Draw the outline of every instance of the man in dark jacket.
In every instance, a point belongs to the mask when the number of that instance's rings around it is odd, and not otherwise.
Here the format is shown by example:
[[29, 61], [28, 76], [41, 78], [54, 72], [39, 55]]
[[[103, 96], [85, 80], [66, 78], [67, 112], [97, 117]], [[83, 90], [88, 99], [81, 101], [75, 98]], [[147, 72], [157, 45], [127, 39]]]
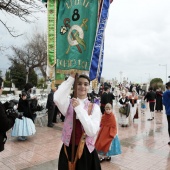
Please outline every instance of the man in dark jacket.
[[150, 87], [149, 90], [149, 92], [145, 95], [144, 100], [148, 99], [147, 100], [148, 103], [149, 101], [150, 114], [150, 118], [147, 120], [150, 121], [154, 119], [155, 104], [156, 98], [156, 93], [154, 92], [152, 87]]
[[56, 92], [56, 88], [55, 86], [52, 90], [51, 88], [51, 91], [48, 95], [46, 107], [48, 110], [48, 122], [47, 126], [49, 127], [53, 127], [54, 125], [53, 124], [53, 120], [55, 108], [55, 103], [53, 101], [53, 97], [55, 90]]
[[[166, 90], [163, 94], [163, 104], [165, 107], [165, 112], [167, 116], [168, 127], [169, 139], [170, 137], [170, 82], [166, 83], [167, 92]], [[170, 142], [168, 142], [168, 145], [170, 145]]]
[[[4, 105], [0, 102], [0, 152], [4, 150], [4, 145], [7, 139], [6, 133], [12, 126], [13, 128], [14, 122], [15, 124], [15, 120], [18, 116], [17, 113], [11, 113], [8, 115], [6, 114]], [[3, 80], [0, 76], [0, 96], [2, 93], [2, 84]]]
[[109, 87], [108, 98], [109, 102], [113, 107], [113, 101], [115, 98], [115, 97], [112, 91], [111, 92]]

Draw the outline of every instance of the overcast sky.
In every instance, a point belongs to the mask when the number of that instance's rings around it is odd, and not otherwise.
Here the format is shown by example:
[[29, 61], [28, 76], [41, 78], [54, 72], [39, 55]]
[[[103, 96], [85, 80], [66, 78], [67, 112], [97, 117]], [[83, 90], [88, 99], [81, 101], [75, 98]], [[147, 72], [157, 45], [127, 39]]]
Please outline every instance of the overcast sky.
[[170, 5], [170, 1], [166, 0], [114, 0], [110, 7], [110, 10], [108, 22], [106, 29], [105, 40], [105, 54], [103, 72], [103, 76], [108, 78], [112, 77], [116, 77], [120, 80], [120, 71], [123, 71], [123, 76], [128, 77], [129, 80], [137, 82], [146, 81], [150, 78], [156, 78], [154, 77], [162, 78], [165, 82], [166, 74], [166, 66], [159, 66], [159, 63], [163, 65], [167, 64], [167, 75], [169, 75], [169, 66], [168, 61], [170, 57], [170, 11], [169, 9]]
[[[120, 81], [120, 72], [122, 72], [122, 77], [126, 77], [129, 81], [141, 83], [147, 82], [149, 78], [162, 78], [165, 83], [166, 75], [166, 63], [167, 65], [167, 76], [170, 76], [170, 63], [169, 65], [170, 57], [170, 9], [169, 11], [170, 4], [170, 0], [114, 0], [110, 7], [109, 16], [105, 32], [105, 40], [104, 63], [102, 77], [109, 79], [116, 78]], [[42, 13], [41, 19], [36, 23], [38, 24], [27, 25], [17, 20], [14, 25], [19, 32], [31, 32], [36, 27], [41, 30], [46, 30], [46, 15]], [[24, 40], [23, 38], [14, 39], [10, 37], [4, 28], [0, 24], [0, 44], [11, 44], [15, 43], [16, 45], [23, 44]], [[1, 53], [0, 69], [9, 67], [9, 62]], [[165, 65], [160, 67], [159, 64]], [[24, 27], [24, 31], [20, 28]]]

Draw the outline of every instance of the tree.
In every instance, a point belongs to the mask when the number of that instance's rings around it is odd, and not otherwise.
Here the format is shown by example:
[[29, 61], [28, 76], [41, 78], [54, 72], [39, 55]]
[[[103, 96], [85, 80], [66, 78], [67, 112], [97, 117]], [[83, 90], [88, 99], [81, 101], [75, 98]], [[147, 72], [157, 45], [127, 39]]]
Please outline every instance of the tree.
[[[11, 70], [11, 77], [12, 81], [19, 90], [22, 90], [24, 87], [26, 83], [26, 69], [24, 65], [16, 62], [12, 65]], [[37, 76], [34, 70], [33, 69], [29, 75], [29, 82], [30, 82], [34, 85], [36, 86], [37, 84]]]
[[2, 77], [2, 70], [0, 70], [0, 77]]
[[150, 83], [150, 87], [153, 87], [154, 91], [155, 90], [159, 88], [163, 88], [163, 80], [160, 78], [155, 78], [151, 80]]
[[32, 70], [29, 75], [28, 80], [28, 82], [31, 82], [35, 87], [36, 85], [37, 87], [38, 77], [35, 71], [33, 70]]
[[6, 71], [5, 75], [4, 86], [5, 87], [11, 87], [10, 75], [10, 71]]
[[[38, 88], [44, 88], [45, 87], [46, 88], [45, 86], [47, 85], [45, 85], [45, 80], [43, 78], [41, 78], [38, 80], [38, 84], [37, 85]], [[44, 87], [43, 87], [44, 86]]]
[[[28, 23], [33, 22], [32, 18], [37, 19], [33, 14], [36, 13], [40, 12], [44, 12], [45, 7], [42, 6], [41, 0], [1, 0], [0, 3], [0, 10], [4, 13], [8, 13], [6, 14], [12, 15], [19, 18], [23, 21]], [[0, 19], [0, 23], [4, 26], [13, 37], [17, 37], [21, 35], [17, 34], [16, 33], [15, 29], [8, 26], [7, 21]]]
[[0, 53], [4, 52], [7, 48], [8, 49], [9, 48], [5, 47], [1, 44], [0, 45]]
[[28, 39], [28, 41], [25, 46], [21, 48], [13, 46], [11, 47], [14, 54], [11, 56], [12, 55], [8, 55], [8, 58], [11, 62], [13, 66], [14, 63], [18, 63], [18, 60], [20, 64], [24, 65], [27, 70], [28, 74], [33, 70], [35, 69], [39, 69], [41, 72], [45, 80], [46, 80], [46, 71], [45, 73], [47, 62], [47, 43], [45, 34], [35, 33], [32, 38]]
[[5, 75], [5, 79], [8, 81], [10, 81], [10, 71], [6, 71]]

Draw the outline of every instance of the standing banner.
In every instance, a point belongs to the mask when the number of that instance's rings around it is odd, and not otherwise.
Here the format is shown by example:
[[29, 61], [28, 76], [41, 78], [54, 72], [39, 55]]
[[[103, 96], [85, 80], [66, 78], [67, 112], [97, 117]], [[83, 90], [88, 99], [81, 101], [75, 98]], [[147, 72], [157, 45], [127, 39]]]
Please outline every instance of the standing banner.
[[[104, 33], [108, 17], [108, 15], [110, 4], [110, 0], [103, 0], [102, 6], [101, 7], [101, 11], [99, 21], [97, 33], [95, 42], [93, 50], [91, 65], [90, 70], [89, 76], [91, 80], [95, 80], [93, 79], [98, 78], [98, 73], [97, 75], [99, 69], [97, 68], [101, 68], [100, 70], [101, 71], [103, 71], [102, 70], [101, 66], [101, 62], [103, 59], [103, 53]], [[100, 71], [100, 74], [101, 76], [101, 72]]]
[[56, 76], [55, 74], [56, 56], [56, 28], [57, 16], [58, 10], [57, 12], [58, 6], [58, 1], [56, 0], [41, 0], [45, 3], [47, 3], [47, 29], [48, 27], [47, 32], [47, 65], [46, 72], [47, 76], [51, 83], [51, 86], [54, 87], [55, 85]]
[[[48, 0], [47, 6], [48, 16], [48, 35], [47, 42], [48, 40], [47, 47], [47, 75], [51, 81], [52, 82], [51, 86], [55, 86], [55, 84], [60, 84], [65, 80], [65, 76], [64, 74], [56, 73], [55, 74], [56, 57], [56, 31], [57, 25], [58, 5], [58, 1], [56, 0]], [[47, 2], [46, 0], [43, 2]]]
[[68, 74], [70, 71], [89, 73], [89, 68], [90, 70], [92, 52], [95, 40], [97, 26], [98, 10], [98, 0], [63, 0], [59, 1], [58, 8], [57, 25], [56, 44], [56, 72], [60, 73], [64, 73]]
[[58, 1], [56, 0], [48, 0], [47, 8], [48, 12], [48, 33], [47, 42], [48, 40], [47, 45], [47, 53], [48, 57], [47, 58], [47, 62], [50, 67], [53, 67], [56, 63], [56, 28], [57, 16], [58, 10], [57, 12]]
[[96, 78], [100, 78], [102, 70], [104, 51], [104, 45], [103, 47], [104, 39], [104, 33], [108, 17], [108, 13], [111, 0], [64, 0], [60, 1], [56, 0], [41, 0], [47, 2], [48, 20], [48, 28], [47, 63], [47, 75], [51, 80], [56, 78], [55, 74], [58, 73], [68, 74], [72, 71], [79, 73], [84, 73], [89, 74], [91, 80]]

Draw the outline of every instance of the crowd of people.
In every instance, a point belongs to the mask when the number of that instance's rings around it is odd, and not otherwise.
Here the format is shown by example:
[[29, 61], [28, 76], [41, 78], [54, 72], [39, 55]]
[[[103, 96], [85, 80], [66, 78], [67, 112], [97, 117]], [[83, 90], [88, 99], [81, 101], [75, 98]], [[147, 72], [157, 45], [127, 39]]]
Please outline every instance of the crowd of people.
[[[148, 102], [150, 111], [148, 117], [149, 117], [148, 121], [153, 121], [155, 116], [155, 112], [161, 112], [163, 109], [163, 105], [165, 105], [165, 110], [167, 117], [169, 137], [170, 137], [170, 106], [169, 102], [170, 94], [169, 92], [170, 88], [170, 83], [166, 84], [167, 91], [163, 92], [159, 87], [155, 92], [151, 86], [145, 93], [138, 85], [132, 85], [128, 87], [124, 86], [121, 84], [117, 87], [112, 87], [111, 84], [106, 82], [101, 85], [97, 93], [93, 90], [89, 94], [90, 84], [90, 80], [88, 76], [84, 75], [79, 75], [77, 81], [77, 96], [70, 94], [72, 88], [75, 81], [75, 75], [73, 72], [58, 88], [56, 87], [52, 88], [50, 93], [48, 94], [46, 106], [48, 117], [47, 127], [52, 128], [57, 121], [57, 115], [59, 115], [62, 120], [63, 124], [62, 137], [61, 137], [63, 144], [60, 151], [59, 157], [58, 170], [69, 169], [69, 167], [76, 168], [76, 170], [100, 170], [101, 166], [100, 163], [104, 161], [110, 161], [112, 156], [117, 155], [122, 153], [121, 146], [118, 134], [118, 130], [119, 126], [127, 128], [133, 124], [135, 120], [139, 118], [139, 105], [141, 108], [141, 113], [145, 114], [146, 103]], [[34, 135], [36, 131], [34, 122], [36, 118], [37, 98], [31, 95], [31, 91], [33, 87], [31, 83], [27, 83], [20, 96], [17, 106], [12, 113], [8, 114], [6, 113], [6, 109], [2, 103], [0, 103], [0, 126], [0, 151], [4, 151], [4, 146], [6, 139], [6, 132], [13, 126], [11, 135], [18, 137], [18, 140], [26, 141], [27, 136]], [[118, 109], [118, 113], [113, 113], [113, 103], [114, 99]], [[0, 93], [2, 93], [2, 79], [0, 79]]]

